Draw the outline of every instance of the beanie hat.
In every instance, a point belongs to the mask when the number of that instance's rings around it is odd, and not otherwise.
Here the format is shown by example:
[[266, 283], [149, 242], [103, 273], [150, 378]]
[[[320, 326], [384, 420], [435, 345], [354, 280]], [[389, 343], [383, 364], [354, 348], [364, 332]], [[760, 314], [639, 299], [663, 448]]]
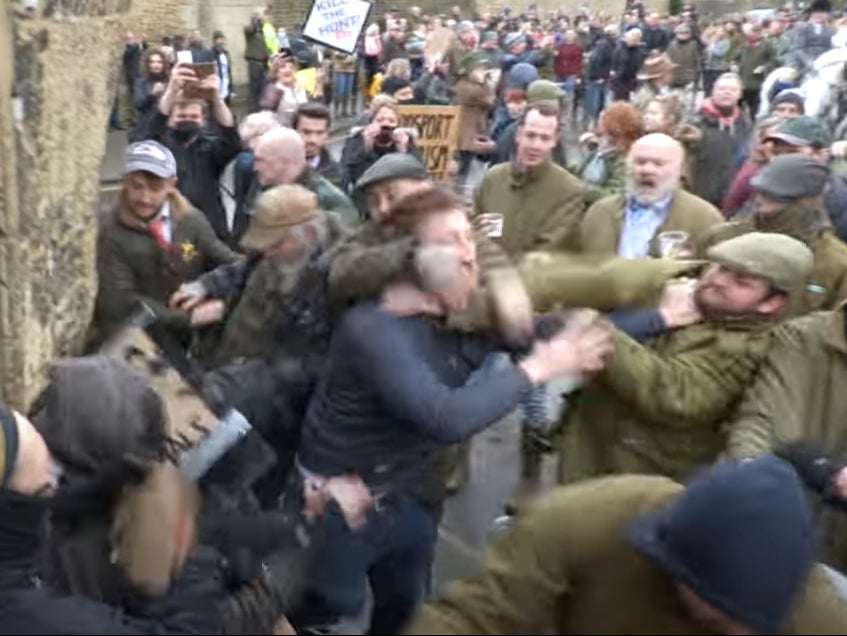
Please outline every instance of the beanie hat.
[[485, 31], [482, 35], [481, 40], [483, 43], [493, 41], [497, 42], [498, 38], [497, 32], [493, 31]]
[[526, 89], [530, 83], [538, 79], [538, 69], [530, 63], [521, 62], [514, 65], [509, 71], [506, 86], [509, 88], [515, 88]]
[[507, 34], [504, 40], [504, 48], [508, 50], [514, 46], [522, 42], [526, 42], [524, 35], [518, 32], [512, 32]]
[[762, 633], [779, 633], [812, 565], [816, 546], [813, 515], [798, 476], [788, 463], [772, 455], [764, 455], [754, 459], [723, 462], [693, 482], [666, 508], [638, 519], [627, 530], [627, 539], [636, 549], [694, 592], [700, 598], [730, 618]]
[[778, 93], [773, 99], [771, 103], [772, 110], [778, 105], [784, 103], [790, 103], [796, 105], [799, 109], [802, 115], [805, 111], [805, 101], [804, 96], [794, 90], [786, 89]]

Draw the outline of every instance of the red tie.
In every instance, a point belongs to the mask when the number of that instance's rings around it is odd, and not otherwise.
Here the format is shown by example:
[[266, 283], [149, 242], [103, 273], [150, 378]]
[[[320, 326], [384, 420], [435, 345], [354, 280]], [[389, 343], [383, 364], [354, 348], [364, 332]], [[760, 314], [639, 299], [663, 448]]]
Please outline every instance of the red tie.
[[171, 245], [165, 236], [164, 227], [164, 217], [159, 216], [148, 225], [150, 231], [160, 248], [166, 251], [171, 250]]

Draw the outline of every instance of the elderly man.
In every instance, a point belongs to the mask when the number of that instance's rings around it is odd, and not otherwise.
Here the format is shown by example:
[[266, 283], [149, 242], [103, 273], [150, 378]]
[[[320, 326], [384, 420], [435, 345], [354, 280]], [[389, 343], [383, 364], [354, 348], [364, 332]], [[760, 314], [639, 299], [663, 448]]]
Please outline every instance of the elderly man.
[[537, 633], [576, 634], [839, 634], [847, 630], [847, 605], [836, 595], [823, 568], [815, 565], [815, 524], [801, 483], [789, 465], [771, 455], [751, 462], [725, 462], [685, 487], [664, 477], [628, 476], [589, 481], [559, 490], [519, 521], [517, 527], [491, 551], [481, 576], [454, 585], [443, 597], [427, 606], [407, 634], [516, 634]]
[[432, 515], [416, 497], [418, 482], [425, 478], [431, 454], [441, 446], [460, 441], [493, 424], [514, 409], [527, 389], [558, 375], [596, 369], [609, 347], [605, 330], [595, 323], [558, 333], [548, 343], [540, 343], [520, 364], [511, 363], [469, 385], [465, 381], [493, 348], [477, 335], [450, 329], [424, 315], [394, 315], [408, 288], [424, 293], [429, 301], [426, 313], [438, 315], [466, 307], [477, 286], [479, 275], [471, 228], [462, 202], [440, 189], [428, 188], [407, 196], [395, 210], [391, 222], [415, 238], [417, 245], [400, 281], [385, 291], [380, 301], [362, 303], [347, 312], [333, 335], [324, 376], [308, 408], [299, 459], [307, 486], [350, 471], [361, 476], [375, 500], [375, 509], [363, 526], [352, 530], [338, 514], [323, 516], [323, 541], [317, 551], [309, 616], [294, 617], [299, 628], [340, 616], [358, 614], [365, 605], [366, 583], [369, 578], [374, 598], [370, 634], [394, 634], [404, 626], [421, 598], [437, 535]]
[[584, 196], [583, 187], [579, 180], [552, 161], [551, 154], [559, 139], [559, 110], [555, 105], [542, 101], [528, 105], [518, 124], [516, 138], [517, 150], [513, 161], [494, 166], [486, 174], [476, 194], [473, 208], [476, 215], [493, 215], [502, 226], [501, 245], [510, 256], [517, 257], [531, 250], [544, 249], [574, 249], [578, 244], [578, 224], [582, 215]]
[[261, 191], [275, 186], [297, 184], [302, 185], [317, 195], [319, 207], [325, 211], [337, 214], [348, 226], [358, 222], [358, 213], [349, 198], [340, 190], [323, 177], [317, 176], [306, 161], [305, 143], [298, 133], [288, 128], [279, 128], [265, 133], [258, 141], [254, 149], [254, 166], [256, 173], [253, 181], [247, 189], [243, 201], [238, 202], [234, 223], [233, 234], [240, 239], [247, 226], [252, 215], [254, 202]]
[[705, 243], [711, 244], [748, 232], [777, 232], [791, 236], [807, 245], [814, 255], [814, 266], [804, 283], [804, 287], [794, 298], [790, 308], [791, 315], [803, 315], [811, 312], [837, 308], [847, 297], [847, 247], [834, 234], [830, 228], [820, 201], [829, 176], [826, 166], [818, 160], [795, 153], [776, 157], [750, 182], [756, 193], [755, 211], [752, 216], [739, 221], [728, 222], [714, 227]]
[[589, 209], [581, 223], [580, 232], [581, 249], [583, 253], [610, 257], [616, 255], [626, 258], [661, 256], [658, 238], [663, 232], [684, 232], [689, 242], [688, 249], [693, 250], [705, 237], [711, 227], [721, 222], [723, 218], [718, 210], [705, 201], [681, 189], [680, 184], [685, 151], [678, 142], [665, 134], [649, 134], [634, 143], [628, 158], [628, 176], [624, 195], [615, 195], [598, 201]]
[[738, 74], [726, 73], [718, 78], [713, 86], [710, 98], [704, 100], [693, 123], [701, 130], [702, 138], [692, 164], [692, 192], [714, 205], [719, 205], [726, 194], [738, 169], [746, 158], [747, 148], [752, 131], [752, 123], [748, 115], [737, 105], [742, 96], [742, 82]]
[[782, 234], [751, 233], [716, 245], [707, 252], [711, 264], [700, 274], [693, 300], [704, 321], [668, 333], [642, 345], [617, 332], [613, 360], [572, 402], [563, 423], [560, 480], [566, 482], [615, 473], [652, 473], [685, 480], [696, 469], [714, 460], [725, 446], [718, 424], [730, 414], [769, 349], [769, 328], [784, 315], [794, 293], [812, 271], [813, 255], [803, 243]]
[[98, 292], [89, 344], [94, 347], [119, 329], [142, 302], [153, 310], [161, 323], [183, 340], [188, 338], [190, 318], [186, 312], [167, 308], [168, 299], [180, 284], [216, 267], [236, 260], [238, 256], [217, 238], [205, 216], [191, 206], [187, 199], [177, 190], [177, 166], [173, 154], [164, 146], [152, 140], [130, 145], [127, 151], [122, 185], [117, 207], [102, 225], [98, 238], [97, 250]]

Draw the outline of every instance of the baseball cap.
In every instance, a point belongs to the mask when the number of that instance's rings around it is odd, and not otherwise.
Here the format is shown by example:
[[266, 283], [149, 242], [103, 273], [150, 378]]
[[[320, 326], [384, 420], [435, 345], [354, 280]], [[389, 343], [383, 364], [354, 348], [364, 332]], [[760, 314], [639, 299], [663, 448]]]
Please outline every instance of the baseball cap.
[[779, 124], [776, 130], [767, 138], [778, 140], [793, 146], [801, 146], [810, 145], [818, 147], [827, 147], [830, 143], [830, 136], [824, 125], [818, 120], [809, 116], [802, 115], [785, 119]]
[[123, 175], [141, 171], [147, 172], [163, 179], [169, 179], [175, 177], [177, 173], [176, 159], [168, 148], [157, 142], [149, 140], [131, 144], [127, 149]]

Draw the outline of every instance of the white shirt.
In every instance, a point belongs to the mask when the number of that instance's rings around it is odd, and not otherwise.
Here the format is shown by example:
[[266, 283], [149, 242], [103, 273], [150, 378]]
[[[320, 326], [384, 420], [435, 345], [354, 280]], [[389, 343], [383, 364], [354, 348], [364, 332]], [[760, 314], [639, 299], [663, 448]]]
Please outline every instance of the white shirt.
[[171, 218], [169, 201], [166, 200], [157, 216], [157, 219], [162, 218], [162, 225], [163, 235], [166, 241], [170, 244], [172, 244], [173, 231]]

